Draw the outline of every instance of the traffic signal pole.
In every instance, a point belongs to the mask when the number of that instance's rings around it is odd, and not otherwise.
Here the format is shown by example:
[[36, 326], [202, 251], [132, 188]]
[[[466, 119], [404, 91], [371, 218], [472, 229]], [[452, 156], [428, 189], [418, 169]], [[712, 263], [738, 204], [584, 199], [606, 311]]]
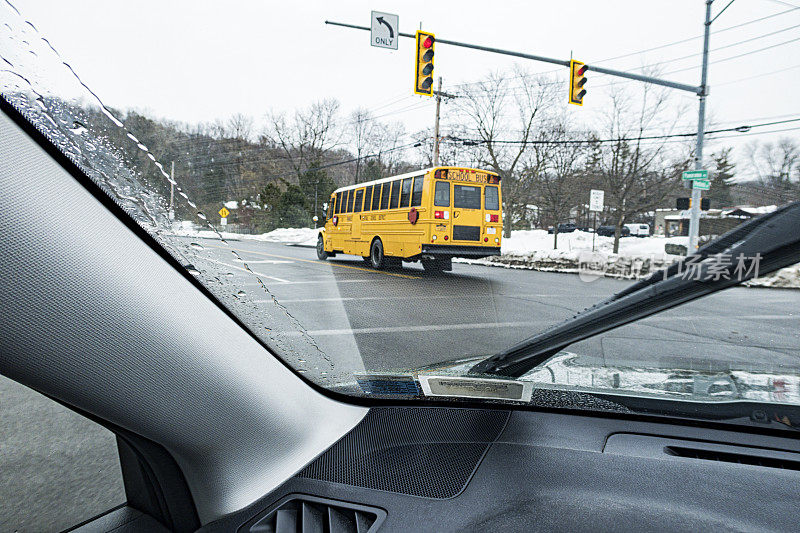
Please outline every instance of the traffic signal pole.
[[[711, 14], [711, 7], [714, 0], [705, 0], [706, 8], [703, 58], [702, 63], [701, 86], [694, 86], [653, 77], [586, 64], [582, 66], [587, 71], [635, 80], [693, 93], [699, 97], [698, 127], [695, 156], [695, 169], [702, 169], [703, 165], [702, 159], [705, 123], [705, 106], [708, 93], [707, 75], [708, 65], [708, 54], [711, 23], [732, 4], [732, 0], [712, 19]], [[571, 60], [563, 60], [445, 39], [436, 37], [437, 43], [478, 50], [569, 67], [571, 67]], [[689, 250], [692, 254], [698, 247], [701, 193], [692, 182], [692, 203], [690, 211], [689, 242]], [[372, 31], [369, 27], [336, 22], [326, 20], [325, 24], [368, 31]], [[435, 141], [435, 162], [438, 162], [438, 130]], [[416, 38], [415, 34], [398, 32], [399, 37]], [[439, 100], [437, 97], [437, 126]]]
[[[703, 150], [705, 122], [705, 107], [707, 92], [707, 80], [708, 58], [711, 18], [711, 6], [714, 0], [706, 0], [706, 10], [704, 36], [704, 46], [702, 64], [701, 83], [699, 95], [698, 127], [695, 154], [695, 170], [703, 170]], [[701, 189], [695, 188], [692, 180], [692, 188], [690, 212], [689, 237], [689, 252], [693, 253], [698, 247], [701, 204]]]
[[[587, 70], [609, 75], [655, 84], [689, 92], [699, 95], [701, 91], [700, 87], [670, 81], [648, 76], [586, 64]], [[563, 60], [490, 47], [445, 39], [437, 37], [436, 44], [444, 44], [489, 52], [558, 65], [570, 67], [570, 60]], [[369, 27], [325, 20], [325, 24], [361, 30], [370, 31]], [[415, 34], [399, 32], [399, 37], [416, 38]]]

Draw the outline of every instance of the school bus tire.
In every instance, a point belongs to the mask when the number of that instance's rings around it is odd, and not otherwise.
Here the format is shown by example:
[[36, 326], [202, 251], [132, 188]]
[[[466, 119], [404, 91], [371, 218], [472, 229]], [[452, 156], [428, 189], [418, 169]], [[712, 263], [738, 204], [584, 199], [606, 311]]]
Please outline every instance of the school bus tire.
[[377, 270], [383, 270], [387, 265], [387, 263], [382, 242], [380, 238], [376, 237], [372, 242], [370, 246], [370, 265]]
[[319, 260], [327, 260], [329, 254], [325, 251], [324, 244], [324, 240], [322, 235], [320, 233], [317, 243], [316, 248], [317, 256]]

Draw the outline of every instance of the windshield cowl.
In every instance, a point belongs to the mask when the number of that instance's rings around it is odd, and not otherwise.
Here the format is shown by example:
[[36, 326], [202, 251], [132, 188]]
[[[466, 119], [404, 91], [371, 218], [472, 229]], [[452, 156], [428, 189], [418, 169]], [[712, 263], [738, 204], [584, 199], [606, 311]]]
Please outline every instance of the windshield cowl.
[[[607, 394], [614, 394], [707, 403], [732, 402], [755, 402], [771, 404], [800, 405], [800, 380], [798, 376], [733, 368], [722, 370], [665, 369], [643, 363], [636, 365], [604, 365], [595, 363], [592, 358], [563, 350], [544, 363], [514, 380], [533, 383], [535, 388], [547, 388]], [[433, 375], [462, 376], [482, 358], [474, 357], [419, 369], [418, 374]], [[491, 379], [498, 379], [497, 375], [490, 375]]]

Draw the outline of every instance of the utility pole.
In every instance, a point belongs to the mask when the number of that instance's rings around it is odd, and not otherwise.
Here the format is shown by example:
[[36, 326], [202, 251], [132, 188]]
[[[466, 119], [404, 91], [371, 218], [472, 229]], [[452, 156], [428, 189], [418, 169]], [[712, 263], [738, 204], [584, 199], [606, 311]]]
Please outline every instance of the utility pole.
[[[708, 57], [710, 33], [712, 0], [706, 0], [706, 10], [704, 36], [704, 43], [700, 91], [698, 93], [699, 99], [698, 128], [695, 155], [695, 170], [703, 170], [703, 151], [705, 112], [705, 107], [707, 92], [707, 81]], [[689, 253], [694, 253], [698, 246], [701, 203], [701, 190], [695, 187], [694, 181], [690, 181], [692, 187], [689, 232]]]
[[174, 213], [173, 209], [174, 199], [174, 160], [171, 163], [171, 171], [170, 176], [171, 174], [170, 187], [170, 199], [168, 213], [168, 217], [170, 221], [174, 221]]
[[442, 93], [442, 77], [439, 77], [438, 82], [438, 90], [436, 93], [436, 103], [435, 126], [435, 138], [434, 147], [433, 166], [439, 166], [439, 153], [440, 137], [439, 133], [440, 117], [440, 109]]

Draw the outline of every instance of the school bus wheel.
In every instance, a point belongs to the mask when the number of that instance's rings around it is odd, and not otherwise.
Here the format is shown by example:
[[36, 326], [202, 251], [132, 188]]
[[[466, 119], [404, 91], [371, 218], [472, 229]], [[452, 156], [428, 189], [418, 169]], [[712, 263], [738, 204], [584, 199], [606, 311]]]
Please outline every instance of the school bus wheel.
[[318, 238], [316, 249], [317, 253], [318, 260], [326, 260], [330, 255], [325, 251], [324, 242], [323, 236], [320, 234]]
[[380, 270], [384, 269], [386, 265], [386, 259], [384, 253], [383, 243], [382, 243], [381, 239], [376, 237], [372, 242], [370, 248], [370, 262], [373, 268]]

